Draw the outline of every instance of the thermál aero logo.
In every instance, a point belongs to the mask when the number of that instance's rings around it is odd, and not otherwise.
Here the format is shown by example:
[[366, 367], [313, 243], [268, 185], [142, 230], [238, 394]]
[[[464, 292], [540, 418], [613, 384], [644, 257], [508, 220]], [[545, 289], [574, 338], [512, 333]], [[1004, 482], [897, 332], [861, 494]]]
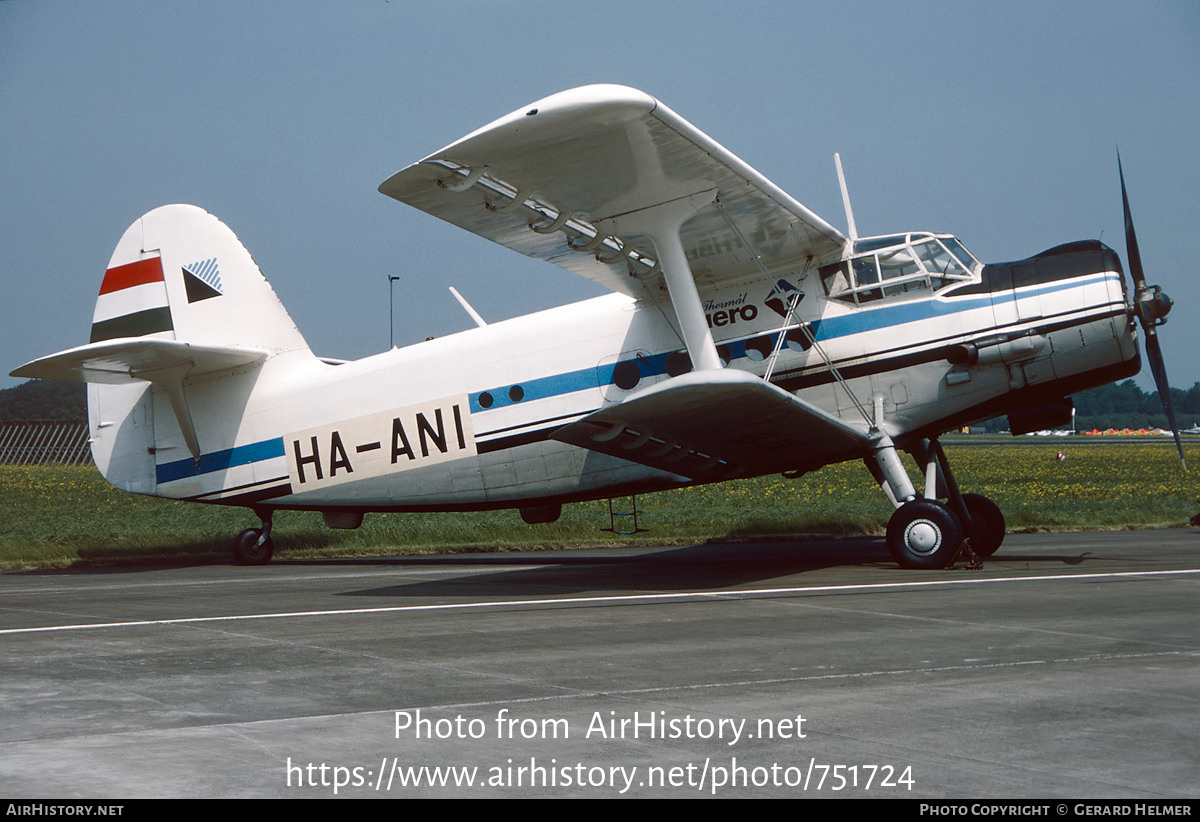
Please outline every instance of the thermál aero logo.
[[183, 279], [189, 304], [223, 295], [218, 263], [216, 257], [188, 264], [182, 266]]
[[[706, 300], [703, 306], [709, 328], [749, 322], [755, 320], [759, 314], [759, 306], [748, 300], [748, 292], [742, 292], [731, 298]], [[793, 300], [798, 301], [804, 297], [803, 292], [795, 285], [784, 279], [778, 279], [762, 302], [781, 317], [786, 317]]]

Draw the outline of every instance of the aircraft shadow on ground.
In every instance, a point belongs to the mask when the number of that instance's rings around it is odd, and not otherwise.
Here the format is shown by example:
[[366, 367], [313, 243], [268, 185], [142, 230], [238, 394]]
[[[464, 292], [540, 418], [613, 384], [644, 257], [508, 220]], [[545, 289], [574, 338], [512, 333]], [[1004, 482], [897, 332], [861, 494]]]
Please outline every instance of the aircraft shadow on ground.
[[[631, 591], [676, 592], [731, 589], [748, 584], [771, 585], [783, 579], [830, 568], [866, 568], [887, 575], [864, 580], [876, 583], [894, 581], [898, 574], [913, 575], [895, 564], [881, 538], [864, 538], [737, 544], [706, 544], [643, 550], [635, 555], [624, 551], [612, 556], [573, 556], [569, 551], [545, 554], [450, 556], [336, 561], [351, 564], [385, 563], [391, 566], [432, 567], [464, 566], [464, 575], [455, 578], [423, 581], [345, 592], [342, 596], [411, 598], [556, 596]], [[996, 558], [1005, 565], [1035, 563], [1080, 564], [1084, 556], [1022, 555]], [[952, 573], [965, 573], [961, 561]], [[947, 572], [929, 571], [930, 579]], [[328, 561], [309, 561], [304, 564], [323, 564]]]
[[[343, 596], [383, 596], [400, 597], [559, 594], [615, 590], [680, 591], [729, 588], [752, 582], [767, 583], [780, 578], [832, 568], [868, 567], [881, 571], [901, 573], [880, 537], [849, 537], [836, 539], [822, 538], [736, 543], [716, 542], [670, 547], [568, 550], [324, 558], [288, 558], [286, 549], [272, 561], [271, 567], [464, 567], [463, 577], [349, 592]], [[43, 575], [122, 575], [153, 572], [165, 569], [232, 565], [225, 542], [201, 542], [173, 547], [170, 558], [153, 560], [139, 558], [83, 557], [84, 564], [62, 569], [34, 569], [9, 573]], [[1009, 554], [1002, 551], [986, 565], [1078, 565], [1097, 559], [1088, 552], [1056, 554]], [[246, 574], [260, 573], [260, 569], [244, 568]]]

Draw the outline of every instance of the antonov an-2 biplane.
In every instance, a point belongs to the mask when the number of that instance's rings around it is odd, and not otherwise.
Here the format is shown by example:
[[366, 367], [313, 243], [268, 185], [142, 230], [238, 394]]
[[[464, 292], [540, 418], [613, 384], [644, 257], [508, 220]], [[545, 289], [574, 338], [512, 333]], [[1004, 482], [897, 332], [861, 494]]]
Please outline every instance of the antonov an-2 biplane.
[[[627, 87], [599, 85], [559, 93], [505, 116], [388, 178], [380, 192], [534, 258], [545, 260], [611, 289], [609, 295], [509, 320], [479, 327], [344, 364], [314, 356], [248, 253], [226, 226], [198, 207], [163, 206], [138, 219], [121, 238], [102, 281], [88, 344], [22, 365], [12, 375], [88, 382], [90, 437], [96, 464], [110, 483], [129, 492], [251, 508], [263, 524], [237, 535], [234, 554], [245, 564], [269, 561], [273, 512], [316, 509], [332, 528], [357, 528], [365, 512], [458, 511], [516, 507], [528, 523], [554, 521], [565, 503], [773, 473], [793, 476], [844, 460], [862, 459], [895, 508], [887, 529], [887, 547], [904, 567], [944, 568], [968, 546], [978, 557], [994, 553], [1005, 535], [1004, 519], [994, 502], [957, 489], [938, 436], [975, 421], [1006, 414], [1013, 435], [1068, 423], [1072, 393], [1136, 374], [1140, 366], [1135, 320], [1141, 324], [1161, 396], [1170, 401], [1156, 331], [1172, 304], [1157, 287], [1146, 286], [1126, 201], [1126, 233], [1133, 288], [1127, 288], [1117, 254], [1096, 240], [1070, 243], [1017, 262], [983, 265], [953, 236], [922, 231], [858, 238], [842, 177], [848, 237], [654, 98]], [[900, 458], [911, 453], [925, 474], [915, 486]]]

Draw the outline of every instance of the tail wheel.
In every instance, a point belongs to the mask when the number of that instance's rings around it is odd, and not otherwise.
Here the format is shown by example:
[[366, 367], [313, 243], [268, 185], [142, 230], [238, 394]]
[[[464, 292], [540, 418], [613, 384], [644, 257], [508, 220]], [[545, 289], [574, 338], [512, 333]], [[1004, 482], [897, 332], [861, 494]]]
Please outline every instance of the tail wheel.
[[998, 506], [990, 499], [978, 494], [963, 494], [963, 501], [972, 520], [969, 535], [972, 549], [978, 557], [988, 557], [995, 553], [1005, 539], [1006, 525], [1004, 517]]
[[257, 528], [248, 528], [239, 533], [234, 541], [234, 554], [238, 563], [244, 565], [261, 565], [269, 562], [273, 554], [273, 541], [269, 536], [259, 544], [262, 530]]
[[963, 529], [957, 518], [946, 506], [934, 500], [918, 499], [906, 503], [896, 510], [889, 521], [887, 529], [887, 542], [889, 550], [893, 557], [902, 567], [918, 569], [934, 569], [943, 568], [950, 564], [957, 555], [964, 536]]

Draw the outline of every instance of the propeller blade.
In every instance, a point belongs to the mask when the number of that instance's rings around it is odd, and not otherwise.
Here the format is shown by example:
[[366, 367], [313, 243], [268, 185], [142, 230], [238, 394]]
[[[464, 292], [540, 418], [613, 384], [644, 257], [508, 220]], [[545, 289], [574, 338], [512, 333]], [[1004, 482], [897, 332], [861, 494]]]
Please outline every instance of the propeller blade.
[[1146, 335], [1146, 348], [1147, 356], [1159, 395], [1171, 429], [1184, 472], [1188, 472], [1178, 426], [1176, 422], [1164, 361], [1157, 335], [1153, 327], [1148, 327]]
[[1157, 326], [1163, 322], [1172, 302], [1155, 287], [1151, 289], [1146, 284], [1137, 240], [1130, 209], [1120, 156], [1118, 150], [1118, 164], [1124, 213], [1127, 253], [1130, 272], [1135, 288], [1133, 303], [1144, 332], [1147, 357], [1163, 407], [1169, 423], [1180, 458], [1183, 471], [1188, 472], [1178, 426], [1176, 422], [1164, 360], [1157, 334]]
[[1137, 240], [1126, 191], [1126, 187], [1123, 175], [1123, 170], [1118, 151], [1118, 162], [1123, 204], [1127, 252], [1131, 276], [1133, 280], [1136, 292], [1145, 288], [1145, 282]]

